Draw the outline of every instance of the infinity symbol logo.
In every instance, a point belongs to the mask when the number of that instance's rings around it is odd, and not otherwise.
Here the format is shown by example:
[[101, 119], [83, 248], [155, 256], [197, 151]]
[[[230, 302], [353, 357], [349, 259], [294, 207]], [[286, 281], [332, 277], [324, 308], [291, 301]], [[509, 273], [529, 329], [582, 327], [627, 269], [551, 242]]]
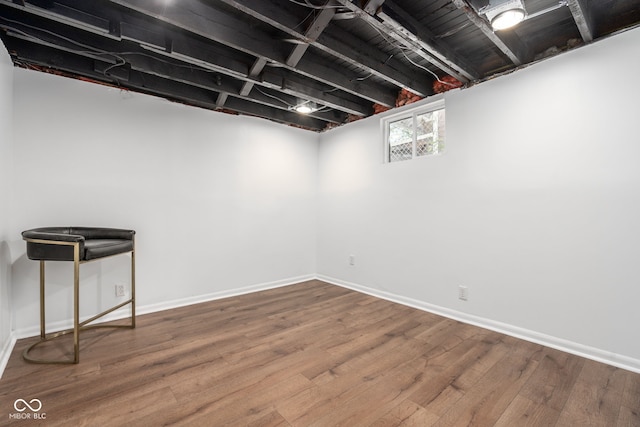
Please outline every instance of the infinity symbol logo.
[[23, 399], [17, 399], [14, 403], [14, 409], [19, 412], [24, 412], [27, 408], [34, 412], [39, 412], [42, 407], [42, 402], [38, 399], [32, 399], [28, 402]]

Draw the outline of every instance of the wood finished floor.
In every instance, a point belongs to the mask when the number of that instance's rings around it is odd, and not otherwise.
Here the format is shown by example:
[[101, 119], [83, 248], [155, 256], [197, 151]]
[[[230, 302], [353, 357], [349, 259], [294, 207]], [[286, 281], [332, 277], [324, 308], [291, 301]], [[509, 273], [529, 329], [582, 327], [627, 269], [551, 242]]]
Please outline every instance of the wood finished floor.
[[[22, 351], [33, 339], [20, 340], [16, 345], [0, 383], [0, 425], [95, 426], [150, 426], [173, 425], [198, 426], [427, 426], [640, 426], [640, 375], [318, 281], [311, 282], [140, 316], [137, 329], [93, 330], [81, 335], [81, 364], [64, 366], [27, 364], [20, 357]], [[15, 399], [40, 399], [47, 420], [39, 422], [10, 419]], [[48, 354], [64, 354], [66, 341], [42, 350]]]

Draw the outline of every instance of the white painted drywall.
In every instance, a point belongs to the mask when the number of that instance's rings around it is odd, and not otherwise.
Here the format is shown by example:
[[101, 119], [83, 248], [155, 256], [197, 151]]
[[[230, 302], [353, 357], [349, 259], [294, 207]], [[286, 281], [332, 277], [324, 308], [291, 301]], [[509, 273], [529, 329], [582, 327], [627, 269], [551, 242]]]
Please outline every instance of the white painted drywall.
[[[252, 287], [258, 287], [311, 277], [315, 272], [315, 202], [317, 179], [317, 135], [255, 118], [239, 117], [185, 106], [160, 99], [51, 75], [19, 69], [15, 72], [14, 122], [15, 136], [14, 178], [15, 219], [11, 237], [19, 254], [14, 264], [13, 280], [17, 330], [34, 329], [38, 323], [38, 263], [27, 259], [20, 232], [29, 228], [53, 225], [77, 225], [131, 228], [136, 230], [138, 307], [157, 307], [176, 301], [191, 301]], [[81, 266], [81, 316], [87, 316], [115, 303], [114, 284], [128, 282], [129, 260], [124, 256]], [[48, 324], [71, 319], [71, 263], [47, 263]]]
[[4, 366], [3, 357], [4, 351], [10, 344], [12, 328], [11, 303], [11, 269], [12, 259], [8, 242], [12, 237], [12, 228], [11, 197], [13, 193], [12, 155], [13, 135], [12, 131], [13, 77], [13, 66], [9, 55], [1, 41], [0, 43], [0, 376]]
[[[493, 322], [505, 324], [640, 361], [640, 342], [637, 331], [640, 320], [640, 136], [638, 131], [640, 87], [628, 78], [640, 74], [640, 29], [635, 29], [465, 90], [446, 93], [447, 139], [444, 155], [391, 164], [383, 164], [379, 117], [373, 117], [323, 134], [319, 154], [318, 274], [343, 283], [349, 283]], [[469, 287], [469, 301], [458, 300], [458, 285]], [[355, 266], [349, 266], [349, 255], [355, 255]]]

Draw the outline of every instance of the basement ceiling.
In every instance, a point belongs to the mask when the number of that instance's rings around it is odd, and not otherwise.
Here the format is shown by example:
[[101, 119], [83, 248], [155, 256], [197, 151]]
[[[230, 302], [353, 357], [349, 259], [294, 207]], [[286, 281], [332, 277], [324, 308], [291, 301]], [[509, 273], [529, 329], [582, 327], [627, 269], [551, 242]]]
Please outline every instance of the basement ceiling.
[[[318, 132], [461, 85], [467, 86], [638, 25], [640, 21], [640, 0], [523, 0], [528, 18], [512, 29], [493, 31], [485, 13], [490, 0], [57, 0], [0, 0], [0, 35], [16, 66], [83, 79], [149, 94], [208, 109], [254, 116]], [[294, 109], [304, 104], [313, 110], [305, 115]]]

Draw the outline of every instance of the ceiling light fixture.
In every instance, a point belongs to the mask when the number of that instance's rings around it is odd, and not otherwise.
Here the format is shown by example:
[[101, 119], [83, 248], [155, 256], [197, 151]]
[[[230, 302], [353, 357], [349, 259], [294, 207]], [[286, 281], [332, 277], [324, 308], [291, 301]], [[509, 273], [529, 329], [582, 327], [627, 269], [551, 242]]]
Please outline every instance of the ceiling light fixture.
[[302, 114], [308, 114], [312, 112], [313, 110], [310, 106], [306, 105], [300, 105], [295, 108], [296, 111]]
[[489, 4], [479, 10], [479, 13], [484, 14], [491, 24], [494, 31], [503, 30], [514, 26], [526, 19], [526, 11], [524, 5], [523, 0], [489, 0]]
[[310, 101], [303, 101], [297, 105], [292, 108], [294, 110], [299, 113], [304, 114], [309, 114], [313, 112], [318, 110], [316, 104]]

